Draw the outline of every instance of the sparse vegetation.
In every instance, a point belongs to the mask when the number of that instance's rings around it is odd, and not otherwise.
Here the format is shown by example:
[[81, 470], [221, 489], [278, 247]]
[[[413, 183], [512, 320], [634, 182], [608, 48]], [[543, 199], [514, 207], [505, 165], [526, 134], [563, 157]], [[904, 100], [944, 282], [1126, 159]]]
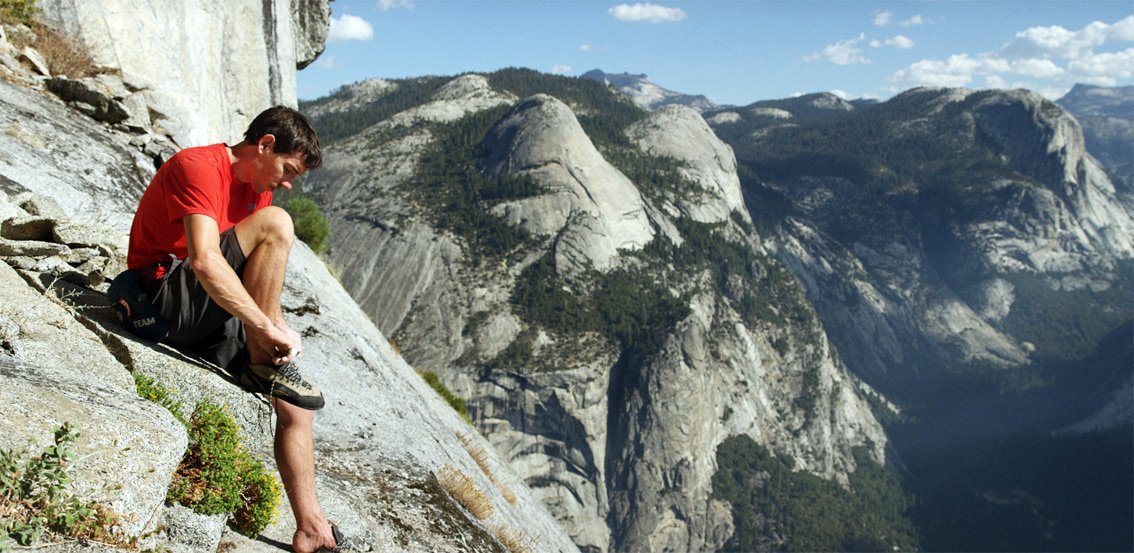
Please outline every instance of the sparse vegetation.
[[275, 520], [283, 491], [279, 481], [240, 444], [236, 423], [224, 408], [208, 402], [201, 402], [193, 412], [189, 427], [190, 447], [174, 475], [167, 500], [188, 506], [196, 512], [208, 515], [230, 513], [235, 527], [246, 535], [255, 536]]
[[493, 525], [490, 530], [494, 537], [512, 553], [530, 553], [534, 550], [538, 540], [529, 535], [524, 531], [518, 531], [504, 523]]
[[0, 0], [0, 23], [11, 25], [24, 25], [30, 32], [13, 33], [9, 38], [18, 48], [31, 47], [41, 55], [53, 76], [65, 76], [76, 79], [93, 76], [105, 71], [95, 63], [87, 48], [76, 42], [76, 38], [61, 33], [37, 19], [40, 11], [34, 0]]
[[182, 403], [175, 399], [175, 393], [157, 381], [136, 371], [133, 374], [139, 396], [165, 407], [189, 431], [190, 445], [175, 474], [166, 501], [181, 503], [202, 514], [231, 513], [234, 526], [247, 535], [257, 535], [275, 520], [282, 497], [282, 488], [276, 476], [240, 444], [236, 423], [224, 408], [207, 401], [198, 404], [189, 420], [184, 414]]
[[31, 46], [42, 55], [53, 76], [66, 76], [73, 79], [94, 76], [106, 70], [97, 65], [91, 56], [88, 49], [76, 42], [75, 38], [60, 33], [48, 26], [40, 23], [33, 23], [32, 28], [35, 38]]
[[0, 0], [0, 23], [11, 25], [30, 25], [33, 21], [35, 16], [39, 14], [39, 9], [36, 5], [37, 0]]
[[471, 437], [458, 431], [457, 436], [465, 449], [470, 455], [487, 478], [494, 484], [504, 497], [509, 504], [514, 504], [517, 498], [510, 489], [498, 480], [494, 472], [489, 466], [487, 454], [485, 450], [474, 442]]
[[135, 382], [137, 393], [141, 397], [165, 408], [185, 427], [189, 429], [189, 421], [184, 413], [182, 403], [176, 399], [173, 391], [159, 383], [155, 380], [135, 370], [131, 373]]
[[437, 374], [429, 371], [419, 370], [418, 373], [425, 381], [432, 388], [463, 418], [471, 424], [467, 411], [465, 401], [451, 392], [440, 380]]
[[67, 473], [75, 457], [72, 447], [80, 436], [69, 423], [65, 423], [54, 432], [54, 442], [38, 455], [27, 458], [24, 453], [10, 450], [0, 450], [0, 546], [0, 550], [6, 550], [10, 540], [21, 546], [31, 546], [45, 537], [89, 539], [125, 548], [135, 548], [136, 538], [124, 535], [121, 528], [122, 516], [97, 502], [80, 500], [68, 490], [73, 478]]
[[439, 483], [450, 496], [478, 519], [484, 520], [490, 517], [494, 512], [494, 507], [487, 495], [464, 473], [450, 465], [444, 465], [436, 475]]

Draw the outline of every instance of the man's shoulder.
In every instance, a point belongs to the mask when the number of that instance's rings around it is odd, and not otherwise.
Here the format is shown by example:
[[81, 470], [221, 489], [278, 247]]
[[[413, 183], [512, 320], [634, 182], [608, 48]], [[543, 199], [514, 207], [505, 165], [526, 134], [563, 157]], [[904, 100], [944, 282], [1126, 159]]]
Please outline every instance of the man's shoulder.
[[227, 148], [224, 143], [210, 145], [191, 147], [180, 150], [170, 158], [169, 162], [178, 163], [217, 163], [223, 161], [227, 161]]

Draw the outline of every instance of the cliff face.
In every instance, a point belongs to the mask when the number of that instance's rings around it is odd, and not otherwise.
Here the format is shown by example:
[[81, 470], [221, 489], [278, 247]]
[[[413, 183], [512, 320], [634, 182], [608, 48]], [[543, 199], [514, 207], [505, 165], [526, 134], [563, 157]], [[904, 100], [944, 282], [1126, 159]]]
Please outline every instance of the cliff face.
[[[502, 80], [519, 78], [508, 73], [447, 79], [359, 83], [303, 108], [328, 125], [353, 112], [359, 128], [328, 144], [328, 168], [307, 180], [304, 189], [319, 199], [332, 223], [329, 255], [347, 287], [414, 364], [439, 373], [449, 387], [466, 400], [475, 423], [548, 506], [584, 551], [695, 551], [720, 549], [734, 532], [729, 503], [711, 498], [716, 446], [731, 435], [744, 434], [807, 471], [842, 482], [856, 468], [851, 449], [865, 447], [873, 461], [882, 462], [886, 438], [863, 398], [866, 387], [845, 372], [798, 287], [751, 236], [733, 155], [693, 109], [673, 107], [640, 116], [615, 138], [598, 140], [588, 125], [607, 116], [583, 97], [550, 88], [520, 100]], [[418, 86], [419, 106], [391, 113], [381, 111], [385, 95], [407, 94]], [[467, 176], [434, 176], [435, 159], [462, 147], [469, 155], [441, 165], [443, 173], [465, 166]], [[443, 126], [411, 115], [425, 112], [466, 114]], [[717, 270], [717, 247], [742, 261], [723, 274]], [[457, 210], [478, 185], [484, 188], [471, 213]], [[480, 216], [492, 217], [471, 228], [458, 218]], [[665, 174], [633, 173], [643, 167], [667, 167]], [[509, 236], [518, 236], [504, 252], [494, 249]], [[610, 161], [645, 157], [640, 164]], [[386, 113], [365, 121], [364, 113]]]
[[98, 65], [121, 69], [131, 87], [143, 96], [157, 124], [182, 147], [240, 138], [248, 121], [267, 105], [295, 105], [295, 70], [313, 60], [321, 52], [329, 26], [330, 7], [326, 0], [268, 0], [261, 2], [122, 0], [95, 3], [78, 0], [44, 0], [38, 3], [49, 23], [80, 42]]
[[[174, 397], [189, 409], [204, 399], [224, 404], [242, 428], [241, 442], [271, 468], [272, 414], [257, 401], [184, 353], [125, 334], [105, 300], [106, 279], [123, 269], [127, 229], [141, 192], [154, 171], [154, 143], [173, 148], [158, 132], [97, 121], [44, 90], [45, 78], [6, 64], [8, 78], [0, 81], [0, 220], [4, 220], [0, 270], [0, 379], [5, 384], [0, 412], [0, 449], [43, 448], [59, 425], [68, 421], [82, 435], [74, 448], [82, 460], [71, 468], [77, 495], [98, 501], [127, 517], [124, 530], [130, 535], [148, 534], [141, 545], [176, 551], [232, 550], [267, 551], [277, 547], [227, 531], [224, 517], [203, 517], [164, 503], [171, 476], [186, 448], [186, 431], [162, 408], [138, 397], [130, 373], [145, 375], [174, 390]], [[440, 398], [393, 348], [311, 251], [298, 242], [289, 263], [283, 302], [287, 322], [306, 337], [299, 369], [327, 396], [327, 406], [315, 418], [318, 493], [328, 516], [375, 551], [504, 551], [502, 527], [541, 551], [578, 551], [535, 496], [482, 437]], [[440, 484], [437, 476], [447, 464], [465, 474], [493, 505], [493, 515], [481, 521], [457, 504]], [[267, 539], [289, 544], [294, 527], [286, 501], [279, 521], [264, 532]], [[182, 83], [170, 80], [154, 92], [173, 93]], [[203, 135], [199, 120], [183, 123]], [[123, 66], [121, 80], [134, 78]], [[483, 455], [484, 470], [473, 455]], [[64, 545], [55, 550], [83, 549]]]

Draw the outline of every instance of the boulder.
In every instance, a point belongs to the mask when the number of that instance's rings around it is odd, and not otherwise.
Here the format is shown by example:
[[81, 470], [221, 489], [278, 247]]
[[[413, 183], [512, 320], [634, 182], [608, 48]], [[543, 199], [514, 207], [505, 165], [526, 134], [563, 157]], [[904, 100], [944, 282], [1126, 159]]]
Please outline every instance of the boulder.
[[0, 329], [2, 348], [0, 360], [0, 449], [17, 450], [28, 447], [35, 452], [50, 444], [54, 430], [67, 422], [81, 435], [75, 446], [77, 460], [71, 473], [75, 480], [75, 493], [80, 499], [97, 501], [132, 519], [125, 520], [124, 530], [134, 536], [151, 527], [155, 514], [162, 508], [172, 472], [178, 464], [187, 444], [185, 429], [164, 409], [137, 396], [132, 378], [124, 366], [105, 347], [102, 342], [57, 302], [61, 289], [36, 290], [7, 265], [0, 262]]
[[0, 225], [0, 236], [9, 240], [52, 241], [52, 234], [55, 224], [55, 220], [47, 217], [17, 217], [4, 220]]
[[51, 73], [47, 62], [39, 52], [33, 48], [26, 47], [21, 50], [19, 59], [28, 63], [35, 72], [46, 77], [50, 77]]
[[70, 102], [80, 111], [99, 121], [114, 124], [127, 120], [130, 116], [121, 100], [122, 96], [115, 95], [115, 91], [99, 86], [99, 82], [91, 78], [73, 79], [64, 76], [51, 78], [47, 82], [47, 88], [65, 101]]

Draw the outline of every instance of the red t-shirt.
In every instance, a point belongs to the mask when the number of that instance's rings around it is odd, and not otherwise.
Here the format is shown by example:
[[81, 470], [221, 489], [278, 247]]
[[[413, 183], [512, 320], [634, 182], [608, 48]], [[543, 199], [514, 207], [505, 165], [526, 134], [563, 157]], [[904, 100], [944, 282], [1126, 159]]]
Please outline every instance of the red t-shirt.
[[131, 227], [127, 264], [130, 269], [140, 269], [168, 259], [170, 253], [183, 260], [188, 254], [182, 217], [191, 214], [205, 214], [217, 222], [219, 232], [224, 232], [255, 211], [271, 204], [272, 192], [258, 193], [248, 184], [236, 180], [226, 144], [217, 144], [208, 146], [188, 148], [177, 153], [158, 170], [142, 197]]

